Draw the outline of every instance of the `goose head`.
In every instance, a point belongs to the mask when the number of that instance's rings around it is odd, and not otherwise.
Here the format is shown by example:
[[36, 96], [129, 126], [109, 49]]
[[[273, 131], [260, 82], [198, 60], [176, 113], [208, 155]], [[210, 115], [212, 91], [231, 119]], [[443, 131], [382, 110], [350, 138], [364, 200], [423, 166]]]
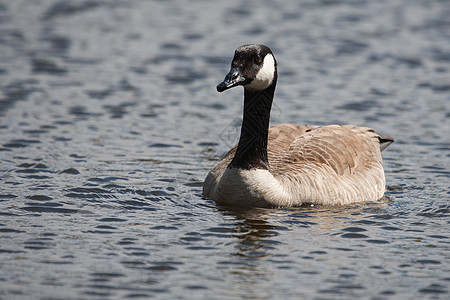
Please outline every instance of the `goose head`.
[[231, 69], [222, 82], [217, 85], [217, 91], [222, 92], [230, 88], [242, 85], [247, 91], [262, 91], [276, 84], [277, 76], [277, 66], [275, 58], [271, 50], [267, 46], [259, 44], [253, 44], [249, 45], [243, 45], [236, 49], [231, 65]]

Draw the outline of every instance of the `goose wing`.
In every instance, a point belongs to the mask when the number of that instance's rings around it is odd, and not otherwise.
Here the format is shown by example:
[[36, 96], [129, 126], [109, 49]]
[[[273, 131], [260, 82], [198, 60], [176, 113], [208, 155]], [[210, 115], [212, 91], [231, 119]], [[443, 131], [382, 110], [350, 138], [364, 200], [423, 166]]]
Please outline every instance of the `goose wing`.
[[[347, 125], [335, 125], [311, 127], [307, 126], [298, 126], [294, 133], [293, 130], [293, 125], [279, 125], [274, 128], [274, 132], [279, 132], [272, 145], [269, 141], [268, 151], [269, 155], [269, 164], [274, 175], [279, 174], [293, 173], [299, 170], [308, 170], [318, 168], [324, 168], [335, 175], [351, 175], [360, 173], [371, 169], [372, 168], [382, 167], [381, 151], [380, 150], [382, 137], [377, 134], [370, 128]], [[289, 142], [284, 143], [281, 132], [287, 132]], [[296, 136], [292, 138], [296, 131]]]

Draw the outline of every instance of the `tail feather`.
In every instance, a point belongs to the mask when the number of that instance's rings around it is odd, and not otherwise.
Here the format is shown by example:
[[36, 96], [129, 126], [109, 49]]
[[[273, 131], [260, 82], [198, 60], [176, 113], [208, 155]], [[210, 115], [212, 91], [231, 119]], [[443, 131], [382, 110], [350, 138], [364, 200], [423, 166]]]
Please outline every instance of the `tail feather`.
[[382, 151], [386, 148], [392, 143], [394, 142], [394, 139], [392, 137], [385, 135], [381, 135], [383, 136], [379, 136], [380, 146], [380, 151]]

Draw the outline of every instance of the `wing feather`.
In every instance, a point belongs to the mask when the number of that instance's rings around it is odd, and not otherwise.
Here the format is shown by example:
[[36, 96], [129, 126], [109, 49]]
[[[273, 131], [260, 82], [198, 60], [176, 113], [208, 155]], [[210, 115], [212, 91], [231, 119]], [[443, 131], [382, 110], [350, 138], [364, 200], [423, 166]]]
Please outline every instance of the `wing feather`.
[[[269, 139], [268, 149], [276, 155], [269, 156], [269, 164], [271, 167], [271, 171], [280, 174], [300, 170], [307, 165], [314, 167], [329, 167], [338, 175], [350, 175], [360, 173], [370, 168], [375, 164], [381, 163], [380, 146], [379, 137], [372, 129], [348, 125], [329, 125], [331, 126], [314, 127], [298, 126], [296, 137], [292, 138], [295, 134], [289, 126], [290, 143], [276, 144], [271, 144]], [[279, 136], [285, 125], [278, 125], [277, 131]]]

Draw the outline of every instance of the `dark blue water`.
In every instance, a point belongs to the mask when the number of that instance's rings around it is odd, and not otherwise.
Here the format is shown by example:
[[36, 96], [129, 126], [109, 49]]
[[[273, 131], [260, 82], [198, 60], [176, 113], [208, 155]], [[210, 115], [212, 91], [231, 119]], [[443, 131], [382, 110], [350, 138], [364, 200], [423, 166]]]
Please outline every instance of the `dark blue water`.
[[[450, 288], [450, 236], [449, 232], [450, 180], [450, 2], [446, 1], [218, 1], [96, 1], [17, 0], [0, 2], [0, 299], [122, 299], [126, 298], [197, 299], [448, 299]], [[397, 139], [384, 153], [387, 187], [386, 198], [381, 201], [342, 207], [306, 207], [274, 210], [254, 209], [241, 211], [219, 206], [201, 196], [202, 182], [208, 171], [237, 140], [242, 110], [242, 90], [236, 89], [219, 95], [214, 88], [227, 72], [235, 47], [256, 41], [271, 46], [279, 62], [279, 80], [271, 123], [328, 124], [332, 123], [366, 125]]]

